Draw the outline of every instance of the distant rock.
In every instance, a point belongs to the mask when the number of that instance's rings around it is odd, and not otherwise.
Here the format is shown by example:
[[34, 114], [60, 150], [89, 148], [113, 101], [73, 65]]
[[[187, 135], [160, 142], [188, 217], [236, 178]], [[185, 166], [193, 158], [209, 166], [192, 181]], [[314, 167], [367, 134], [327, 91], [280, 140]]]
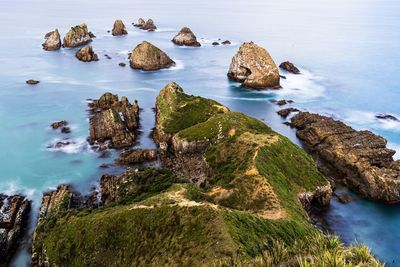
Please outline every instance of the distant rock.
[[284, 61], [286, 62], [281, 63], [279, 67], [282, 69], [283, 69], [291, 73], [296, 74], [300, 74], [300, 70], [292, 63], [288, 61]]
[[60, 121], [58, 121], [51, 124], [51, 127], [54, 129], [58, 129], [60, 128], [68, 125], [68, 122], [64, 120]]
[[126, 63], [122, 62], [118, 64], [120, 67], [125, 67], [126, 65]]
[[232, 43], [228, 40], [226, 40], [221, 43], [224, 45], [229, 45]]
[[197, 39], [193, 32], [187, 27], [185, 27], [180, 30], [180, 31], [172, 40], [173, 43], [180, 46], [185, 46], [200, 47], [201, 45], [197, 40]]
[[19, 195], [7, 196], [0, 193], [0, 266], [8, 266], [13, 255], [18, 248], [24, 236], [26, 226], [29, 218], [29, 214], [31, 206], [31, 202], [23, 196]]
[[143, 18], [139, 18], [137, 23], [133, 23], [133, 24], [135, 27], [139, 27], [140, 28], [144, 26], [146, 22], [145, 21]]
[[288, 103], [286, 100], [279, 100], [275, 103], [280, 106], [285, 105]]
[[[298, 129], [296, 134], [298, 138], [304, 142], [306, 149], [322, 160], [328, 175], [333, 175], [340, 179], [345, 179], [346, 185], [351, 189], [358, 193], [362, 196], [369, 199], [386, 203], [400, 203], [400, 161], [394, 161], [393, 158], [395, 151], [387, 148], [387, 141], [383, 138], [369, 131], [357, 131], [341, 122], [325, 116], [304, 112], [300, 112], [291, 119], [291, 125]], [[335, 172], [328, 173], [331, 168]]]
[[168, 68], [175, 65], [175, 62], [164, 52], [158, 48], [147, 41], [143, 41], [143, 42], [135, 47], [130, 56], [130, 66], [135, 69], [139, 69], [147, 71], [158, 70], [164, 68]]
[[233, 80], [242, 83], [242, 86], [255, 89], [274, 88], [272, 89], [280, 88], [280, 78], [279, 71], [269, 53], [263, 48], [250, 41], [249, 43], [243, 43], [236, 54], [233, 58], [228, 73], [228, 77]]
[[299, 112], [299, 110], [295, 108], [287, 108], [285, 109], [280, 110], [276, 113], [279, 115], [280, 115], [280, 116], [285, 118], [293, 112]]
[[93, 50], [92, 46], [88, 45], [87, 45], [83, 47], [76, 52], [76, 58], [77, 58], [81, 61], [85, 62], [98, 61], [98, 57], [96, 53]]
[[155, 22], [151, 19], [148, 19], [145, 24], [141, 27], [141, 29], [149, 31], [153, 31], [157, 29], [157, 28], [154, 23]]
[[30, 85], [35, 85], [41, 82], [36, 80], [30, 79], [25, 82]]
[[59, 50], [61, 47], [61, 38], [58, 29], [53, 30], [55, 31], [48, 32], [45, 36], [45, 41], [42, 45], [43, 49], [48, 51], [52, 51]]
[[61, 129], [61, 133], [62, 133], [66, 134], [71, 133], [71, 128], [69, 127], [62, 127]]
[[217, 42], [213, 42], [212, 45], [214, 46], [216, 46], [221, 45]]
[[396, 117], [392, 115], [388, 114], [378, 114], [374, 116], [379, 119], [386, 120], [398, 121], [400, 120]]
[[82, 24], [72, 27], [71, 28], [69, 32], [68, 32], [64, 38], [63, 45], [65, 47], [70, 47], [70, 48], [79, 46], [84, 45], [91, 41], [92, 41], [91, 37], [88, 31], [87, 25], [86, 24]]
[[112, 31], [112, 35], [115, 36], [119, 36], [128, 34], [128, 33], [124, 24], [122, 21], [122, 20], [117, 19], [114, 23], [114, 25]]
[[353, 200], [351, 196], [347, 194], [340, 194], [342, 195], [338, 195], [336, 196], [338, 201], [343, 204], [347, 204], [351, 202]]
[[130, 150], [122, 152], [118, 159], [116, 160], [118, 164], [125, 164], [123, 165], [135, 164], [154, 161], [157, 160], [157, 150], [153, 149], [144, 149], [146, 150], [138, 149], [132, 149], [134, 150]]

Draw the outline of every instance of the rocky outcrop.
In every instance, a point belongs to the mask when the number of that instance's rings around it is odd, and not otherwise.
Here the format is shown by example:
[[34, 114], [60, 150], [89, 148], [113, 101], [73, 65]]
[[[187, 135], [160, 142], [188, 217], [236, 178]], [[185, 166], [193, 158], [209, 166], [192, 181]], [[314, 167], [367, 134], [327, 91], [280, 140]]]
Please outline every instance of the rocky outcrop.
[[154, 161], [157, 160], [157, 150], [153, 149], [143, 149], [145, 150], [139, 149], [132, 149], [134, 150], [129, 150], [122, 152], [116, 161], [117, 163], [125, 165], [133, 164], [137, 164], [141, 163]]
[[119, 36], [128, 34], [128, 33], [124, 24], [122, 21], [122, 20], [119, 19], [115, 21], [114, 24], [112, 31], [112, 35], [115, 36]]
[[135, 47], [132, 52], [129, 59], [130, 61], [130, 66], [135, 69], [140, 69], [146, 71], [150, 71], [157, 70], [170, 67], [175, 65], [175, 62], [164, 52], [158, 48], [147, 41], [143, 41], [143, 42]]
[[276, 113], [279, 115], [284, 118], [285, 118], [291, 114], [291, 113], [295, 112], [299, 112], [300, 111], [296, 108], [288, 108], [280, 110]]
[[53, 30], [55, 31], [48, 32], [45, 36], [45, 41], [42, 45], [43, 49], [48, 51], [52, 51], [59, 50], [61, 47], [61, 38], [58, 29]]
[[232, 43], [228, 40], [226, 40], [221, 43], [224, 45], [229, 45]]
[[333, 191], [331, 186], [329, 182], [327, 185], [323, 186], [318, 186], [315, 191], [311, 192], [303, 192], [298, 194], [298, 197], [303, 207], [306, 211], [310, 211], [311, 208], [315, 205], [318, 207], [325, 207], [329, 206], [331, 200], [333, 195]]
[[60, 121], [58, 121], [51, 124], [51, 127], [54, 129], [58, 129], [60, 128], [68, 125], [68, 122], [64, 120]]
[[36, 80], [30, 79], [25, 82], [30, 85], [35, 85], [41, 82]]
[[73, 27], [72, 26], [70, 30], [65, 36], [63, 42], [63, 46], [66, 47], [70, 47], [70, 48], [79, 46], [84, 45], [91, 41], [92, 41], [92, 39], [88, 31], [87, 25], [86, 24], [82, 24]]
[[173, 43], [180, 46], [185, 46], [200, 47], [201, 45], [197, 40], [197, 39], [193, 32], [187, 27], [185, 27], [180, 30], [180, 31], [172, 40]]
[[138, 22], [132, 25], [139, 28], [143, 30], [146, 30], [150, 32], [155, 30], [158, 28], [155, 25], [153, 20], [152, 19], [148, 19], [146, 22], [143, 18], [139, 18]]
[[134, 23], [132, 24], [136, 27], [140, 27], [139, 28], [143, 27], [143, 26], [146, 22], [143, 18], [139, 18], [137, 22], [138, 23]]
[[96, 143], [106, 144], [110, 147], [115, 148], [119, 148], [131, 146], [134, 143], [139, 122], [139, 107], [136, 99], [132, 105], [126, 97], [122, 97], [120, 102], [118, 96], [110, 93], [105, 93], [100, 99], [96, 100], [89, 104], [90, 107], [93, 114], [90, 118], [90, 134], [89, 141], [92, 146]]
[[98, 57], [96, 53], [93, 50], [92, 46], [88, 45], [87, 45], [83, 47], [76, 52], [76, 59], [77, 57], [80, 61], [87, 62], [94, 61], [98, 61]]
[[0, 266], [8, 266], [12, 256], [15, 252], [19, 246], [23, 238], [29, 215], [31, 204], [29, 200], [22, 196], [18, 195], [8, 196], [0, 194]]
[[386, 203], [400, 203], [400, 161], [394, 161], [393, 158], [395, 151], [387, 148], [387, 141], [383, 138], [374, 134], [369, 131], [357, 131], [341, 122], [328, 117], [306, 112], [302, 112], [291, 118], [291, 125], [298, 129], [296, 135], [304, 142], [306, 149], [319, 158], [323, 165], [330, 166], [325, 170], [334, 169], [334, 175], [344, 180], [344, 182], [348, 187], [366, 198]]
[[278, 66], [282, 69], [286, 70], [288, 72], [295, 74], [300, 74], [300, 70], [292, 63], [288, 61], [286, 61], [282, 63]]
[[242, 86], [257, 89], [274, 88], [272, 89], [280, 88], [280, 77], [278, 68], [268, 52], [263, 48], [252, 42], [242, 44], [237, 53], [233, 58], [228, 73], [228, 77], [233, 80], [242, 83]]

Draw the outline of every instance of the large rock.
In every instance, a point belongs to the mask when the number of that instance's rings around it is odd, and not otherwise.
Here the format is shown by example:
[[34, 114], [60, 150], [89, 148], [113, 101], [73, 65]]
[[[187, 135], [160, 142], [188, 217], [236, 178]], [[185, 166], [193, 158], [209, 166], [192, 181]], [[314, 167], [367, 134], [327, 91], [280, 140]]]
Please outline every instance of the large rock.
[[112, 35], [115, 36], [119, 36], [128, 34], [128, 33], [124, 24], [122, 21], [122, 20], [117, 19], [114, 23], [114, 25], [112, 31]]
[[143, 41], [143, 42], [135, 47], [132, 52], [130, 56], [130, 66], [135, 69], [139, 69], [147, 71], [160, 70], [158, 69], [168, 68], [175, 65], [175, 62], [164, 52], [158, 48], [147, 41]]
[[235, 81], [240, 82], [245, 87], [257, 89], [272, 88], [280, 88], [280, 77], [278, 68], [268, 52], [263, 48], [250, 41], [249, 43], [243, 43], [236, 54], [233, 58], [228, 73], [228, 77]]
[[87, 45], [83, 47], [76, 52], [76, 58], [77, 58], [81, 61], [87, 62], [94, 61], [98, 61], [98, 57], [96, 53], [93, 50], [92, 46], [88, 45]]
[[64, 38], [63, 45], [65, 47], [75, 47], [87, 44], [88, 42], [92, 41], [92, 39], [89, 32], [86, 24], [83, 24], [72, 27], [71, 28], [69, 32], [68, 32]]
[[328, 117], [306, 112], [301, 112], [292, 118], [291, 125], [298, 129], [296, 134], [305, 144], [307, 149], [315, 155], [319, 157], [322, 163], [327, 166], [326, 170], [334, 169], [335, 175], [345, 180], [348, 187], [357, 192], [362, 196], [369, 199], [389, 203], [396, 203], [400, 202], [400, 162], [393, 160], [394, 151], [386, 147], [387, 141], [383, 138], [374, 134], [369, 131], [357, 131], [341, 122]]
[[14, 254], [23, 238], [29, 215], [30, 208], [31, 204], [25, 197], [19, 195], [9, 196], [4, 195], [0, 193], [0, 266], [8, 266], [12, 256]]
[[180, 30], [180, 31], [172, 40], [172, 42], [180, 46], [189, 46], [198, 47], [202, 45], [198, 42], [196, 37], [192, 31], [187, 27], [185, 27]]
[[45, 36], [45, 41], [42, 45], [43, 49], [49, 51], [53, 51], [57, 50], [61, 48], [61, 40], [60, 35], [58, 29], [53, 30], [55, 31], [48, 32]]
[[95, 100], [88, 105], [92, 108], [93, 115], [90, 118], [90, 134], [89, 141], [93, 146], [96, 142], [102, 144], [109, 142], [109, 147], [115, 148], [119, 148], [131, 146], [134, 143], [139, 122], [139, 107], [136, 100], [132, 105], [126, 97], [122, 97], [120, 102], [118, 96], [110, 93], [105, 93], [99, 100]]

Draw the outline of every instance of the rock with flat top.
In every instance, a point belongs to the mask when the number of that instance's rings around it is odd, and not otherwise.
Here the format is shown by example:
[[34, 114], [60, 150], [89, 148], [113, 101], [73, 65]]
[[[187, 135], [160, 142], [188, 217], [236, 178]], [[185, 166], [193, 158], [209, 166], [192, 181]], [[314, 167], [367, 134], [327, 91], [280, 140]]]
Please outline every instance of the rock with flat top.
[[135, 69], [139, 69], [147, 71], [160, 70], [158, 69], [168, 68], [175, 65], [175, 62], [164, 52], [152, 44], [146, 41], [144, 41], [135, 47], [131, 54], [129, 59], [130, 61], [130, 66]]

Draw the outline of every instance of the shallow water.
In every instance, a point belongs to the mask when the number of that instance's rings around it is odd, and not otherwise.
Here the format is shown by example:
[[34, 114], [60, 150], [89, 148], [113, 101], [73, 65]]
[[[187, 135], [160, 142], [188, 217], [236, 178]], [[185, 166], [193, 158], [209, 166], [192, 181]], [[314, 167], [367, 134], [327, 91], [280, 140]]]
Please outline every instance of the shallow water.
[[[97, 154], [91, 151], [85, 142], [88, 132], [86, 98], [97, 98], [106, 91], [127, 96], [130, 100], [137, 99], [143, 110], [141, 117], [142, 133], [138, 146], [155, 147], [148, 136], [154, 124], [153, 105], [159, 90], [170, 81], [176, 81], [189, 93], [212, 98], [237, 111], [241, 111], [266, 121], [270, 126], [298, 143], [294, 134], [275, 113], [278, 109], [270, 100], [284, 98], [294, 100], [296, 107], [331, 115], [344, 120], [357, 129], [369, 129], [386, 137], [393, 148], [400, 147], [400, 122], [377, 121], [374, 116], [378, 112], [400, 116], [399, 89], [400, 35], [399, 2], [394, 0], [330, 0], [319, 2], [308, 0], [256, 1], [220, 0], [209, 2], [177, 1], [140, 1], [114, 0], [84, 1], [72, 0], [61, 3], [47, 0], [1, 0], [0, 11], [0, 51], [0, 148], [0, 192], [19, 192], [29, 195], [38, 207], [42, 192], [55, 187], [62, 182], [74, 183], [81, 191], [88, 191], [99, 178], [102, 172], [120, 172], [118, 169], [99, 169], [100, 164], [109, 163], [114, 159], [99, 159]], [[332, 222], [332, 227], [348, 242], [358, 241], [369, 245], [375, 254], [393, 266], [392, 260], [400, 261], [398, 254], [400, 233], [400, 208], [379, 205], [356, 198], [352, 204], [344, 205], [334, 202], [328, 216]], [[295, 62], [304, 73], [298, 76], [290, 75], [282, 82], [283, 90], [264, 92], [249, 91], [227, 80], [226, 73], [232, 56], [242, 42], [252, 40], [267, 48], [277, 63], [287, 60]], [[90, 29], [97, 37], [92, 44], [100, 59], [99, 63], [82, 63], [74, 58], [75, 49], [65, 49], [55, 52], [46, 52], [41, 49], [44, 34], [57, 27], [63, 36], [69, 27], [83, 22], [87, 23]], [[142, 40], [148, 40], [167, 52], [178, 63], [176, 68], [156, 72], [146, 73], [117, 66], [119, 62], [127, 62], [127, 54]], [[182, 26], [190, 26], [202, 43], [202, 48], [183, 48], [175, 46], [169, 41]], [[130, 25], [140, 17], [153, 18], [160, 29], [153, 33], [142, 32]], [[63, 151], [50, 151], [45, 147], [54, 140], [66, 137], [76, 140], [76, 144]], [[51, 122], [63, 119], [68, 120], [73, 126], [72, 133], [65, 136], [48, 128]], [[112, 37], [108, 32], [116, 18], [122, 18], [130, 33], [124, 37]], [[24, 266], [28, 258], [27, 253], [20, 253], [13, 265]], [[230, 39], [233, 45], [213, 47], [211, 41]], [[42, 82], [35, 86], [25, 85], [26, 79], [36, 79]], [[113, 59], [105, 59], [104, 54], [110, 55]]]

